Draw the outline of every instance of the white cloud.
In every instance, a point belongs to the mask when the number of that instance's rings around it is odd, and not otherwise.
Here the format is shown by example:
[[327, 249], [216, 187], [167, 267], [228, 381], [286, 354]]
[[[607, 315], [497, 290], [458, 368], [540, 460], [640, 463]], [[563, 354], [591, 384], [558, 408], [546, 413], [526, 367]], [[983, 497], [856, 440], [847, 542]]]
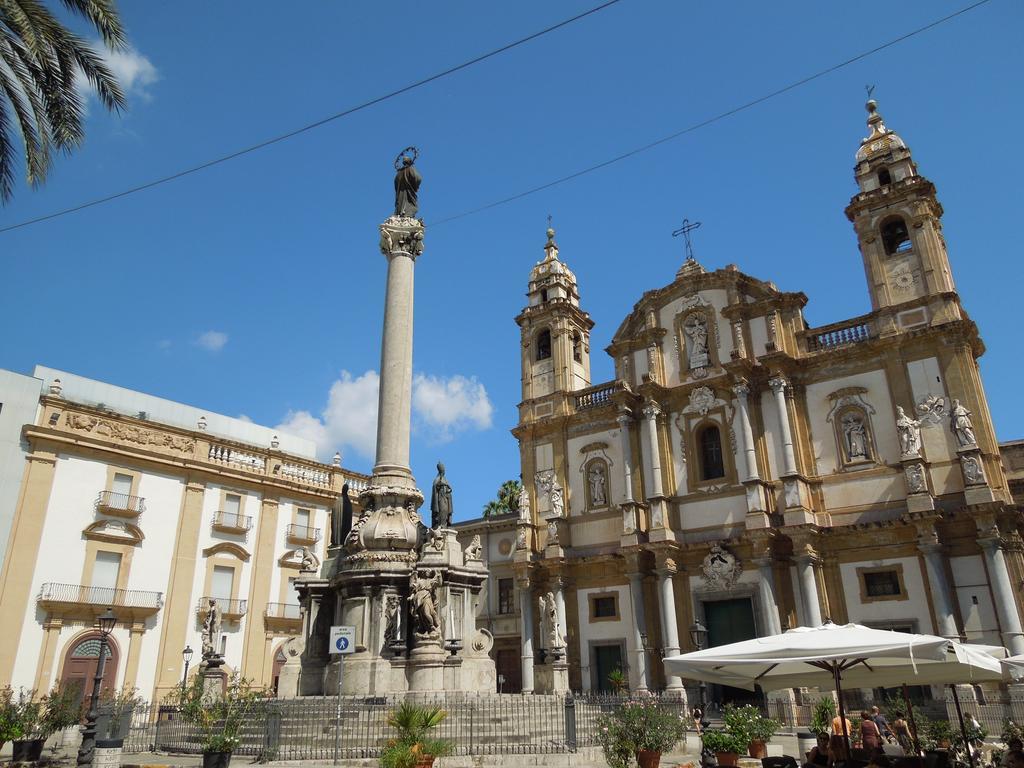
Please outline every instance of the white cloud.
[[[368, 371], [357, 377], [344, 370], [331, 386], [325, 407], [319, 417], [305, 410], [290, 411], [276, 429], [308, 439], [316, 443], [318, 455], [326, 457], [338, 450], [351, 449], [365, 458], [373, 459], [375, 451], [378, 404], [379, 376], [375, 371]], [[413, 384], [413, 415], [417, 423], [431, 428], [434, 435], [441, 441], [451, 440], [455, 432], [467, 429], [486, 429], [490, 427], [493, 409], [484, 387], [476, 378], [457, 375], [447, 378], [416, 374]]]
[[417, 373], [413, 383], [413, 406], [417, 419], [427, 426], [437, 430], [436, 435], [443, 442], [450, 440], [454, 432], [466, 429], [484, 430], [491, 426], [493, 409], [484, 386], [474, 377], [455, 375], [446, 379]]
[[[103, 59], [120, 84], [124, 93], [130, 98], [136, 97], [143, 101], [151, 101], [153, 97], [151, 87], [161, 78], [158, 70], [146, 56], [131, 48], [121, 51], [113, 51], [107, 48], [99, 41], [93, 41], [92, 47]], [[94, 98], [96, 94], [91, 84], [79, 73], [76, 82], [76, 88], [89, 98]], [[84, 103], [88, 111], [88, 100]]]
[[229, 336], [222, 331], [208, 330], [199, 335], [195, 342], [200, 347], [211, 352], [219, 352], [227, 344]]

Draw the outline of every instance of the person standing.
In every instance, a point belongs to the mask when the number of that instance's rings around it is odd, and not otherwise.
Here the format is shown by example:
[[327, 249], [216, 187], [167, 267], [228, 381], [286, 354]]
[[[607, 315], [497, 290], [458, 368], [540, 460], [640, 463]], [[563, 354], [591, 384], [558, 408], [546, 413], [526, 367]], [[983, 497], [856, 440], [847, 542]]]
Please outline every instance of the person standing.
[[882, 741], [880, 730], [874, 720], [870, 711], [865, 710], [861, 713], [860, 736], [861, 734], [862, 747], [870, 755], [877, 749], [881, 749]]
[[887, 741], [892, 741], [894, 736], [892, 731], [885, 716], [880, 710], [878, 706], [873, 706], [871, 710], [871, 715], [882, 737]]

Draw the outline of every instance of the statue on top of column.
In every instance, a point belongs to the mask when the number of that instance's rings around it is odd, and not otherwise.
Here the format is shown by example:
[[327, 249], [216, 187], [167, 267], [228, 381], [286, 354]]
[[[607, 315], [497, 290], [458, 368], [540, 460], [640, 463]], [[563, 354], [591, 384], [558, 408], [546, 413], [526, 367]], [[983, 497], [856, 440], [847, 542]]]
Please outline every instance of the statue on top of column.
[[453, 512], [452, 489], [445, 476], [445, 468], [443, 463], [438, 462], [437, 466], [438, 474], [433, 483], [430, 504], [432, 529], [448, 528], [451, 524]]
[[418, 190], [422, 182], [422, 177], [414, 167], [414, 163], [418, 155], [418, 150], [414, 147], [406, 147], [395, 160], [396, 175], [394, 180], [395, 194], [395, 208], [394, 215], [402, 217], [415, 218], [418, 211]]

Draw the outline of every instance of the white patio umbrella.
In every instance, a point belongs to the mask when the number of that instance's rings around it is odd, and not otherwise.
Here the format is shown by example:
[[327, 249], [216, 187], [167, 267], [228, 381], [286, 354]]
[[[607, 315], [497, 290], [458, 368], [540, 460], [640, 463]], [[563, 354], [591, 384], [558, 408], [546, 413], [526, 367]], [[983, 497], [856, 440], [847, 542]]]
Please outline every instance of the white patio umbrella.
[[1016, 656], [1010, 656], [1002, 659], [1002, 663], [1013, 681], [1018, 681], [1024, 678], [1024, 655], [1018, 655]]
[[857, 687], [888, 687], [908, 684], [940, 684], [1000, 679], [1003, 673], [999, 663], [993, 656], [938, 636], [902, 633], [853, 624], [841, 625], [827, 623], [820, 627], [799, 627], [783, 633], [666, 658], [665, 667], [673, 675], [754, 690], [756, 685], [765, 690], [806, 686], [837, 690], [841, 723], [848, 746], [845, 708], [842, 697], [842, 684]]

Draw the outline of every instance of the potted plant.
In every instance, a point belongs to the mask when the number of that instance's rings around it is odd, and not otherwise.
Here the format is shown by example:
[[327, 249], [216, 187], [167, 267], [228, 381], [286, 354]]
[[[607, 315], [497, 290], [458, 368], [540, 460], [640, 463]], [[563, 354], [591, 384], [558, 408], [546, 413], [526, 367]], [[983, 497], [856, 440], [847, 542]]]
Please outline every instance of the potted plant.
[[250, 681], [235, 675], [231, 678], [223, 694], [212, 695], [205, 690], [203, 675], [197, 675], [188, 687], [176, 688], [170, 695], [171, 702], [180, 705], [181, 719], [198, 730], [203, 752], [203, 768], [228, 768], [232, 754], [241, 743], [241, 730], [251, 714], [268, 695], [266, 691], [252, 688]]
[[617, 668], [608, 673], [607, 680], [614, 694], [622, 694], [628, 687], [628, 681], [624, 673], [620, 668]]
[[0, 750], [7, 742], [18, 738], [22, 735], [18, 718], [17, 706], [14, 699], [14, 692], [10, 685], [6, 685], [0, 691]]
[[725, 730], [709, 729], [703, 732], [703, 744], [705, 748], [715, 753], [719, 766], [736, 766], [740, 755], [747, 747], [747, 741]]
[[43, 727], [44, 701], [35, 697], [35, 691], [20, 688], [15, 698], [12, 694], [12, 726], [11, 731], [12, 751], [12, 762], [34, 762], [40, 760], [45, 739], [42, 733]]
[[816, 735], [829, 735], [833, 720], [837, 715], [837, 706], [835, 701], [831, 696], [827, 696], [820, 699], [814, 707], [809, 728]]
[[631, 758], [635, 758], [640, 768], [657, 768], [662, 753], [671, 749], [683, 736], [684, 724], [677, 714], [663, 707], [653, 698], [642, 698], [626, 702], [600, 718], [598, 735], [608, 763], [611, 768], [625, 768]]
[[951, 723], [947, 720], [941, 719], [929, 719], [923, 726], [919, 723], [919, 730], [924, 731], [926, 735], [926, 749], [950, 749], [955, 736]]
[[397, 737], [389, 741], [381, 754], [380, 762], [381, 768], [431, 768], [436, 758], [451, 754], [454, 748], [453, 742], [431, 736], [431, 732], [447, 717], [447, 712], [439, 707], [425, 707], [405, 701], [388, 718], [389, 725], [397, 731]]
[[100, 721], [102, 725], [100, 730], [108, 739], [122, 741], [127, 738], [131, 727], [133, 714], [137, 708], [141, 708], [144, 704], [143, 700], [138, 695], [138, 688], [126, 688], [113, 695], [107, 693], [100, 703]]
[[735, 706], [727, 705], [723, 712], [723, 718], [726, 730], [737, 738], [738, 742], [745, 744], [741, 750], [745, 749], [750, 757], [761, 758], [767, 756], [767, 743], [778, 731], [779, 723], [763, 715], [760, 709], [754, 705]]

